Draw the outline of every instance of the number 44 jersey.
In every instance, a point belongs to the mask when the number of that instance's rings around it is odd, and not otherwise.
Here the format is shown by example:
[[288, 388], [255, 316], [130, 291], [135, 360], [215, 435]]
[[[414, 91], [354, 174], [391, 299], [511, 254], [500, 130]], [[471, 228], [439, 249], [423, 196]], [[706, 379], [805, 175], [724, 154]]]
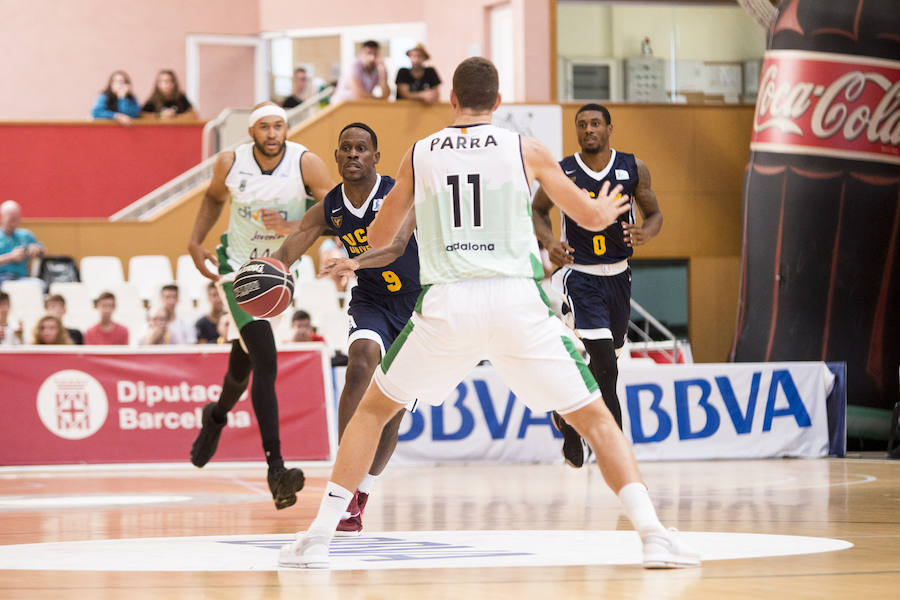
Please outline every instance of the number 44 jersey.
[[525, 170], [520, 135], [489, 124], [447, 127], [415, 143], [412, 157], [422, 285], [491, 277], [520, 277], [542, 279], [543, 271], [531, 217], [531, 195]]
[[[343, 184], [339, 184], [328, 193], [323, 202], [323, 206], [326, 222], [339, 237], [350, 258], [357, 258], [370, 249], [367, 237], [367, 228], [375, 218], [384, 198], [394, 185], [394, 180], [390, 177], [378, 175], [370, 195], [359, 208], [355, 208], [346, 197], [344, 193]], [[410, 238], [402, 255], [386, 266], [366, 269], [359, 269], [356, 273], [359, 288], [365, 292], [382, 295], [416, 293], [420, 292], [418, 248], [415, 233]]]

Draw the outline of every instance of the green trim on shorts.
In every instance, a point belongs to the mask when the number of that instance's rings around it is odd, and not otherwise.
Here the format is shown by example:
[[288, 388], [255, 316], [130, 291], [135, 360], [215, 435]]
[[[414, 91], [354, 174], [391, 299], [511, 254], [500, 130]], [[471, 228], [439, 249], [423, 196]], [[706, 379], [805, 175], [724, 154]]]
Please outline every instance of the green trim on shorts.
[[224, 282], [223, 287], [228, 306], [232, 317], [239, 331], [241, 329], [246, 325], [254, 321], [254, 317], [242, 310], [235, 300], [233, 289], [233, 282]]
[[422, 286], [420, 294], [417, 299], [414, 309], [414, 311], [420, 315], [422, 314], [422, 310], [423, 300], [426, 293], [430, 288], [432, 284], [426, 284], [428, 285]]
[[595, 379], [571, 339], [565, 336], [561, 336], [563, 344], [575, 362], [584, 383], [590, 393], [597, 391], [599, 387]]
[[[381, 363], [381, 368], [383, 373], [386, 373], [406, 340], [413, 329], [413, 323], [411, 318], [406, 324], [401, 332], [394, 341], [386, 353]], [[424, 289], [421, 295], [424, 295]]]
[[220, 238], [220, 245], [217, 246], [216, 251], [219, 264], [218, 269], [220, 275], [231, 273], [233, 270], [229, 263], [227, 251], [228, 249], [228, 237], [227, 233], [223, 233]]
[[529, 254], [531, 264], [533, 271], [533, 277], [536, 281], [540, 281], [544, 279], [544, 268], [542, 263], [538, 257], [533, 254]]
[[539, 281], [535, 280], [535, 284], [539, 293], [541, 299], [545, 305], [548, 309], [548, 316], [556, 316], [551, 307], [549, 298], [544, 290], [541, 285]]

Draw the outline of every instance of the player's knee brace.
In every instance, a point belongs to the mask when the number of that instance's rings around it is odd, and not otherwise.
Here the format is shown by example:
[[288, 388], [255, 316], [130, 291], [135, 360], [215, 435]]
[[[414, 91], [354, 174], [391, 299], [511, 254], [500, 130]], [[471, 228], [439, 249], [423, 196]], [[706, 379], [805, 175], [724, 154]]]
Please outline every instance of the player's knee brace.
[[615, 380], [618, 374], [616, 353], [611, 339], [598, 339], [594, 340], [582, 340], [590, 357], [590, 370], [600, 384], [600, 378]]

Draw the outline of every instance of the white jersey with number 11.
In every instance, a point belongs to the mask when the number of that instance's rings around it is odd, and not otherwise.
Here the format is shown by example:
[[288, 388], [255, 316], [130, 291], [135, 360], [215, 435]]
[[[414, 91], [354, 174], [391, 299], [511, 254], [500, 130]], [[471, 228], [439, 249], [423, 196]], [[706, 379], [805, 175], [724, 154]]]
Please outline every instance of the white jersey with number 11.
[[520, 135], [487, 123], [462, 127], [448, 127], [415, 143], [412, 157], [420, 263], [420, 276], [422, 285], [501, 276], [542, 279], [543, 272], [531, 217], [531, 195], [525, 170]]

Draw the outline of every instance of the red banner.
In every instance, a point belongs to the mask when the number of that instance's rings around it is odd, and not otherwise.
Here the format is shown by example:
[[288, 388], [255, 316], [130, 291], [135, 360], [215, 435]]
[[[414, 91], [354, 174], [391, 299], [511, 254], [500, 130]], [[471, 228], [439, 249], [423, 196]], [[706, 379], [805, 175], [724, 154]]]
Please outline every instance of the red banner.
[[900, 164], [900, 62], [861, 56], [787, 50], [776, 50], [765, 53], [750, 149], [761, 151], [826, 156]]
[[[0, 424], [0, 465], [145, 462], [188, 462], [191, 444], [199, 431], [202, 407], [208, 402], [218, 400], [231, 346], [163, 351], [79, 347], [66, 350], [41, 351], [17, 348], [15, 352], [0, 352], [0, 381], [3, 387], [4, 418]], [[279, 350], [276, 392], [278, 396], [281, 446], [285, 460], [327, 460], [330, 456], [326, 406], [326, 371], [321, 349]], [[214, 461], [264, 460], [258, 426], [247, 391], [230, 413]]]

